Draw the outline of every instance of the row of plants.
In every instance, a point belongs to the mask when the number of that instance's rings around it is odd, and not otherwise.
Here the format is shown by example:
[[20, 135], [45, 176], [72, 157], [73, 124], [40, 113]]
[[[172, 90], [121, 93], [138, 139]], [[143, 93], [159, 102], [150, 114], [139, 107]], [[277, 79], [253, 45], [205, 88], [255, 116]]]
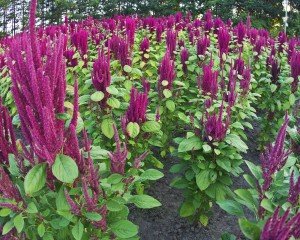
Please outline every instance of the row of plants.
[[[279, 128], [286, 113], [297, 118], [294, 107], [299, 97], [300, 53], [297, 48], [300, 44], [296, 38], [289, 39], [282, 32], [277, 39], [271, 38], [266, 30], [258, 30], [251, 27], [251, 21], [233, 26], [231, 22], [225, 23], [208, 12], [200, 19], [180, 14], [163, 18], [140, 18], [117, 16], [111, 19], [96, 20], [89, 18], [82, 22], [69, 22], [67, 17], [63, 25], [35, 29], [35, 14], [37, 2], [32, 0], [29, 30], [14, 37], [0, 40], [1, 97], [0, 144], [1, 176], [0, 197], [2, 236], [7, 239], [138, 239], [138, 227], [128, 220], [130, 203], [145, 209], [161, 206], [160, 202], [146, 194], [149, 184], [165, 176], [157, 169], [163, 169], [169, 155], [177, 156], [181, 161], [169, 170], [178, 175], [171, 183], [172, 187], [183, 189], [184, 201], [179, 210], [181, 216], [206, 226], [215, 203], [227, 212], [240, 216], [239, 223], [242, 231], [248, 239], [286, 239], [299, 237], [296, 229], [300, 223], [298, 214], [299, 192], [297, 181], [299, 160], [284, 150], [284, 141], [288, 120], [286, 115], [283, 127]], [[261, 127], [259, 143], [261, 150], [279, 132], [276, 143], [267, 147], [262, 157], [262, 170], [242, 157], [248, 151], [246, 131], [253, 129], [252, 120], [258, 120]], [[233, 180], [244, 173], [241, 166], [245, 162], [255, 177], [243, 175], [252, 188], [232, 190]], [[291, 122], [295, 127], [290, 129], [293, 150], [300, 148], [296, 119]], [[248, 207], [257, 217], [255, 223], [245, 219], [241, 205]], [[290, 185], [294, 208], [282, 202], [287, 199], [287, 190]], [[281, 222], [280, 231], [274, 233], [272, 223]], [[273, 181], [279, 194], [270, 190]], [[265, 187], [256, 189], [261, 183]]]

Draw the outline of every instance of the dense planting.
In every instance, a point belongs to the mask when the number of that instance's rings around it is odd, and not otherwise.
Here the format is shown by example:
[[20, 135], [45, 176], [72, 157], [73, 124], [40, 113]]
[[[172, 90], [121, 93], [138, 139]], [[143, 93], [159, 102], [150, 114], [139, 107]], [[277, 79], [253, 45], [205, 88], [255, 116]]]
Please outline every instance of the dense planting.
[[[300, 238], [299, 185], [299, 150], [300, 140], [299, 109], [300, 41], [295, 38], [289, 38], [283, 33], [273, 39], [266, 30], [252, 28], [250, 17], [246, 24], [240, 23], [236, 26], [213, 17], [209, 11], [200, 19], [180, 14], [163, 18], [139, 18], [119, 16], [99, 21], [89, 18], [82, 22], [69, 22], [67, 17], [63, 25], [35, 29], [35, 14], [37, 1], [32, 0], [29, 30], [11, 38], [1, 39], [0, 46], [1, 93], [0, 112], [0, 223], [3, 239], [138, 239], [138, 227], [128, 219], [130, 204], [146, 209], [162, 206], [159, 201], [147, 194], [147, 188], [165, 175], [161, 172], [170, 154], [180, 160], [169, 170], [176, 175], [170, 186], [181, 189], [185, 200], [178, 211], [181, 217], [187, 217], [200, 227], [207, 226], [214, 206], [218, 206], [229, 213], [239, 217], [238, 224], [246, 238], [262, 240]], [[248, 151], [246, 130], [251, 131], [253, 120], [260, 124], [259, 146], [261, 150], [260, 165], [256, 166], [250, 159], [244, 159], [242, 155]], [[246, 189], [233, 189], [232, 184], [241, 174], [250, 186]], [[245, 207], [253, 213], [251, 221], [246, 218]], [[250, 171], [244, 172], [246, 164]]]

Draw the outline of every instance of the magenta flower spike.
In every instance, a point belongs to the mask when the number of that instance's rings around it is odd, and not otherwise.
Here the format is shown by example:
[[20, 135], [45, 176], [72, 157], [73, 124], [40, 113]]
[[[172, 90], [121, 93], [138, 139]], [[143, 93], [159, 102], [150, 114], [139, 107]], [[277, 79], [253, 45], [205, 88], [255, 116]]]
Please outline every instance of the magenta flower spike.
[[55, 116], [64, 112], [64, 105], [66, 88], [65, 71], [65, 61], [63, 56], [64, 48], [64, 38], [60, 35], [55, 40], [52, 45], [48, 47], [47, 53], [45, 59], [42, 59], [40, 53], [40, 47], [36, 39], [34, 24], [35, 22], [35, 13], [36, 1], [32, 1], [30, 19], [30, 35], [26, 34], [16, 38], [12, 41], [11, 50], [8, 55], [8, 64], [11, 71], [12, 81], [12, 91], [20, 118], [22, 131], [26, 141], [30, 144], [32, 151], [43, 161], [47, 161], [51, 166], [54, 161], [55, 157], [62, 149], [64, 142], [64, 121]]
[[289, 240], [292, 236], [297, 239], [299, 237], [300, 219], [300, 213], [297, 213], [296, 215], [289, 219], [289, 217], [290, 209], [286, 210], [283, 215], [284, 216], [279, 217], [279, 212], [280, 208], [278, 207], [277, 207], [274, 213], [267, 221], [263, 228], [260, 236], [260, 240]]
[[184, 73], [187, 73], [187, 69], [188, 71], [186, 61], [188, 61], [189, 57], [189, 53], [187, 49], [185, 48], [183, 48], [180, 53], [180, 58], [182, 66], [182, 69]]
[[222, 103], [219, 110], [219, 115], [217, 115], [217, 113], [210, 114], [206, 111], [206, 118], [204, 122], [205, 138], [207, 140], [211, 142], [221, 141], [225, 138], [226, 134], [229, 124], [228, 120], [231, 118], [229, 116], [224, 122], [223, 117], [223, 113], [224, 109], [223, 102]]
[[11, 154], [17, 155], [17, 150], [15, 134], [13, 130], [12, 120], [6, 107], [2, 106], [2, 102], [0, 97], [0, 163], [3, 164], [7, 164], [8, 162], [8, 155]]
[[246, 69], [245, 68], [242, 75], [243, 77], [241, 81], [240, 79], [240, 87], [243, 91], [242, 92], [243, 95], [246, 95], [248, 93], [250, 85], [251, 79], [251, 70], [248, 66]]
[[245, 37], [246, 33], [246, 26], [241, 22], [239, 22], [236, 28], [236, 32], [237, 40], [238, 44], [243, 44], [243, 41]]
[[[160, 62], [159, 71], [159, 77], [158, 88], [160, 91], [165, 88], [171, 90], [173, 86], [173, 82], [175, 78], [175, 67], [174, 62], [171, 58], [169, 51], [167, 51], [164, 56], [161, 63]], [[164, 80], [168, 82], [168, 84], [166, 87], [162, 86], [162, 83]]]
[[292, 92], [295, 93], [297, 91], [299, 82], [300, 70], [300, 51], [294, 51], [294, 52], [290, 60], [291, 72], [291, 76], [292, 76], [294, 80], [291, 87], [292, 88]]
[[172, 30], [168, 30], [167, 33], [166, 40], [167, 48], [169, 52], [173, 59], [174, 56], [174, 53], [176, 49], [177, 41], [177, 34], [176, 32]]
[[126, 125], [130, 122], [134, 122], [140, 124], [146, 121], [146, 114], [148, 103], [148, 96], [147, 92], [145, 93], [140, 93], [136, 88], [132, 88], [131, 90], [130, 99], [130, 103], [128, 108], [126, 112]]
[[119, 136], [118, 131], [115, 125], [114, 126], [114, 137], [116, 144], [116, 148], [115, 152], [109, 152], [108, 155], [110, 159], [111, 163], [111, 168], [110, 166], [111, 172], [112, 173], [118, 173], [122, 175], [125, 173], [125, 168], [127, 155], [128, 153], [127, 148], [125, 143], [123, 143], [123, 148]]
[[72, 35], [71, 39], [72, 43], [80, 53], [83, 59], [88, 52], [88, 32], [82, 29]]
[[210, 45], [210, 39], [206, 36], [203, 37], [199, 39], [198, 38], [197, 45], [197, 55], [203, 55], [203, 57], [206, 53], [207, 49]]
[[290, 177], [290, 185], [288, 201], [294, 206], [296, 206], [297, 205], [299, 201], [300, 191], [300, 176], [296, 182], [295, 183], [294, 177], [294, 173], [293, 171]]
[[110, 62], [110, 55], [108, 54], [106, 55], [103, 50], [98, 52], [98, 57], [93, 64], [92, 79], [92, 81], [93, 85], [97, 91], [102, 91], [104, 94], [104, 98], [102, 102], [106, 103], [107, 98], [108, 100], [110, 94], [108, 93], [106, 89], [110, 86], [111, 82]]
[[75, 51], [71, 49], [67, 50], [64, 53], [64, 55], [67, 61], [67, 66], [70, 67], [74, 67], [78, 65], [78, 60], [79, 59], [75, 58], [74, 59]]
[[19, 191], [12, 181], [11, 180], [9, 176], [5, 171], [1, 165], [0, 167], [0, 193], [1, 197], [11, 200], [15, 200], [18, 202], [22, 202], [23, 200]]
[[140, 50], [142, 53], [142, 60], [145, 62], [149, 59], [145, 57], [145, 54], [147, 54], [149, 50], [150, 46], [150, 42], [148, 38], [146, 36], [142, 41], [140, 45]]
[[216, 97], [218, 90], [218, 76], [219, 72], [217, 71], [213, 71], [212, 66], [210, 65], [204, 65], [203, 68], [203, 75], [200, 82], [201, 88], [203, 92], [203, 94], [207, 95], [211, 95], [214, 99]]
[[227, 54], [229, 50], [229, 43], [231, 38], [229, 33], [227, 29], [225, 28], [220, 28], [218, 32], [218, 41], [220, 57], [221, 61], [222, 59], [223, 54]]
[[287, 158], [290, 153], [289, 151], [285, 151], [284, 147], [284, 143], [286, 135], [286, 130], [288, 125], [289, 119], [287, 114], [286, 113], [284, 120], [284, 122], [279, 131], [276, 140], [274, 144], [270, 144], [265, 151], [261, 154], [260, 158], [261, 162], [264, 181], [263, 188], [262, 186], [263, 191], [267, 191], [268, 190], [270, 186], [272, 181], [272, 177], [274, 173], [282, 168], [286, 162]]

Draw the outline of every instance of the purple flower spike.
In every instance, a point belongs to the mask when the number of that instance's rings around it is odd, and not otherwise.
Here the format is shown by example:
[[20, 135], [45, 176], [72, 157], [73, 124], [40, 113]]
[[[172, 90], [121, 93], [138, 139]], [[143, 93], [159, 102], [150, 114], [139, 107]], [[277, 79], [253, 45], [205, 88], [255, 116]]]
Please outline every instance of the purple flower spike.
[[123, 142], [123, 147], [122, 149], [122, 144], [119, 137], [118, 131], [115, 125], [113, 126], [114, 130], [114, 137], [116, 144], [116, 148], [115, 152], [109, 152], [108, 155], [111, 161], [111, 173], [118, 173], [122, 175], [126, 172], [125, 171], [126, 160], [128, 152], [125, 144]]
[[205, 36], [201, 38], [197, 41], [197, 55], [202, 55], [204, 56], [207, 50], [207, 49], [210, 45], [210, 39], [207, 37]]
[[297, 205], [299, 201], [300, 191], [300, 176], [296, 182], [294, 180], [294, 172], [292, 172], [290, 179], [290, 183], [289, 196], [288, 201], [294, 206], [296, 206]]
[[221, 61], [222, 59], [223, 54], [227, 54], [229, 50], [229, 43], [231, 38], [229, 33], [227, 29], [225, 28], [220, 28], [218, 34], [218, 39], [219, 49], [220, 57]]
[[186, 61], [188, 61], [189, 55], [189, 53], [187, 49], [185, 48], [184, 47], [181, 51], [180, 56], [182, 67], [183, 72], [186, 73], [187, 73], [187, 66]]
[[270, 144], [265, 151], [260, 156], [264, 181], [263, 188], [262, 186], [263, 191], [267, 191], [271, 185], [272, 179], [274, 173], [282, 168], [286, 162], [287, 158], [290, 153], [289, 151], [285, 151], [284, 147], [284, 143], [286, 135], [286, 130], [288, 125], [289, 119], [287, 114], [286, 114], [283, 125], [281, 127], [277, 136], [276, 140], [274, 144]]
[[6, 107], [2, 106], [2, 102], [0, 97], [0, 163], [3, 164], [7, 164], [8, 162], [8, 155], [11, 154], [17, 155], [17, 150], [15, 134], [13, 130], [12, 120]]
[[280, 208], [278, 207], [275, 211], [273, 215], [268, 219], [262, 231], [260, 236], [260, 240], [289, 240], [292, 236], [297, 239], [299, 237], [300, 219], [300, 213], [297, 214], [293, 217], [289, 219], [288, 220], [290, 211], [289, 209], [285, 211], [282, 217], [279, 216], [279, 212]]
[[110, 86], [111, 82], [110, 63], [110, 58], [109, 54], [107, 55], [102, 51], [100, 51], [98, 55], [98, 59], [96, 59], [93, 65], [92, 78], [92, 82], [94, 86], [97, 91], [102, 91], [104, 94], [104, 98], [102, 102], [106, 104], [106, 100], [108, 99], [110, 94], [108, 93], [106, 89]]
[[209, 94], [213, 97], [215, 97], [218, 91], [218, 71], [213, 71], [212, 66], [210, 65], [204, 65], [203, 68], [203, 75], [200, 82], [201, 82], [201, 86], [202, 90], [205, 95]]
[[167, 51], [160, 64], [159, 69], [159, 83], [158, 88], [160, 91], [163, 86], [162, 85], [162, 81], [164, 81], [164, 80], [168, 82], [168, 85], [165, 87], [168, 89], [172, 89], [173, 85], [173, 82], [175, 78], [175, 66], [173, 61], [171, 58], [169, 51]]
[[292, 56], [290, 61], [291, 69], [291, 76], [293, 77], [294, 81], [292, 83], [292, 92], [295, 93], [297, 91], [299, 82], [300, 70], [300, 53], [299, 51], [295, 51]]
[[137, 89], [136, 88], [132, 88], [131, 90], [130, 99], [130, 104], [126, 112], [126, 125], [130, 122], [142, 123], [146, 121], [146, 114], [148, 103], [148, 94], [146, 93], [139, 93]]

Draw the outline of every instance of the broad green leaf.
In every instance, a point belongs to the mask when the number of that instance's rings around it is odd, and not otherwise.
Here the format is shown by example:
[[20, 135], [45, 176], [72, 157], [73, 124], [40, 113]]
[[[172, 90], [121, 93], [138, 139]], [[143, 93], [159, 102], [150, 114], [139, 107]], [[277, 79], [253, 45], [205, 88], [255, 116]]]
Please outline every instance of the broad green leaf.
[[101, 128], [102, 132], [106, 137], [110, 139], [113, 138], [114, 134], [113, 124], [114, 124], [113, 120], [109, 118], [107, 118], [103, 120], [101, 124]]
[[185, 139], [179, 143], [178, 152], [186, 152], [194, 150], [198, 150], [202, 148], [202, 143], [199, 137], [195, 136], [192, 137], [187, 139]]
[[47, 164], [45, 163], [41, 163], [36, 165], [26, 174], [24, 184], [25, 192], [27, 195], [31, 195], [36, 192], [42, 189], [44, 186], [46, 182], [46, 170]]
[[248, 239], [255, 240], [259, 240], [260, 238], [260, 233], [261, 231], [259, 227], [253, 223], [249, 221], [246, 219], [240, 219], [238, 220], [240, 228], [242, 232]]
[[138, 226], [137, 226], [131, 222], [127, 220], [121, 220], [119, 221], [114, 223], [110, 226], [113, 233], [119, 238], [124, 239], [131, 238], [137, 235], [138, 231]]
[[118, 90], [115, 86], [111, 85], [110, 86], [106, 88], [106, 91], [111, 94], [114, 95], [118, 95], [119, 91]]
[[121, 105], [119, 100], [113, 97], [111, 97], [107, 100], [107, 104], [111, 107], [114, 108], [119, 108], [120, 106]]
[[23, 229], [24, 225], [24, 220], [22, 214], [22, 213], [18, 215], [14, 218], [13, 222], [14, 222], [15, 229], [16, 228], [18, 233], [21, 233]]
[[142, 173], [140, 177], [145, 180], [157, 180], [163, 177], [164, 175], [163, 173], [155, 169], [150, 169], [146, 170], [146, 171]]
[[243, 218], [244, 214], [242, 207], [238, 202], [231, 200], [221, 200], [223, 201], [218, 201], [217, 203], [220, 207], [221, 208], [230, 214], [235, 215]]
[[207, 170], [203, 170], [199, 172], [196, 176], [196, 181], [198, 188], [202, 191], [206, 189], [211, 183], [210, 175], [211, 171], [206, 169]]
[[145, 209], [148, 209], [161, 206], [161, 203], [159, 201], [152, 197], [148, 195], [135, 195], [131, 197], [129, 201], [132, 203], [134, 203], [137, 207]]
[[102, 91], [98, 91], [94, 93], [91, 95], [91, 100], [95, 102], [97, 102], [101, 101], [104, 97], [104, 93]]
[[165, 98], [170, 98], [172, 96], [172, 92], [168, 89], [164, 89], [163, 92], [163, 96], [164, 94]]
[[55, 177], [59, 180], [65, 183], [73, 183], [76, 178], [78, 177], [79, 173], [78, 168], [76, 162], [70, 157], [62, 154], [58, 154], [60, 155], [57, 155], [54, 163], [52, 166], [52, 172]]
[[83, 235], [84, 229], [84, 227], [80, 220], [74, 225], [74, 226], [71, 231], [73, 236], [75, 239], [76, 240], [81, 240]]
[[31, 214], [39, 213], [38, 212], [38, 210], [36, 206], [33, 202], [32, 202], [28, 204], [26, 211], [27, 212]]
[[123, 68], [125, 72], [130, 73], [132, 71], [132, 67], [128, 66], [130, 65], [125, 65], [124, 68]]
[[14, 224], [12, 220], [10, 221], [5, 223], [2, 230], [2, 235], [4, 235], [8, 233], [14, 228]]
[[99, 213], [93, 212], [89, 212], [85, 213], [86, 218], [87, 218], [92, 221], [99, 221], [103, 218], [102, 217]]
[[181, 206], [180, 209], [180, 216], [183, 217], [187, 217], [193, 215], [195, 212], [195, 208], [192, 202], [185, 201]]
[[43, 223], [41, 223], [38, 227], [37, 229], [38, 233], [39, 236], [42, 237], [44, 236], [45, 232], [45, 227]]
[[170, 100], [167, 100], [166, 102], [166, 106], [170, 112], [174, 112], [176, 107], [174, 101]]
[[148, 121], [146, 122], [142, 125], [142, 130], [145, 132], [158, 132], [161, 128], [160, 122], [159, 124], [157, 121]]
[[235, 147], [236, 147], [237, 150], [243, 152], [247, 152], [248, 147], [247, 146], [240, 137], [234, 134], [229, 134], [225, 139], [226, 142], [231, 145]]
[[133, 138], [137, 137], [140, 131], [140, 127], [138, 123], [134, 122], [129, 122], [127, 125], [126, 130], [129, 136]]

